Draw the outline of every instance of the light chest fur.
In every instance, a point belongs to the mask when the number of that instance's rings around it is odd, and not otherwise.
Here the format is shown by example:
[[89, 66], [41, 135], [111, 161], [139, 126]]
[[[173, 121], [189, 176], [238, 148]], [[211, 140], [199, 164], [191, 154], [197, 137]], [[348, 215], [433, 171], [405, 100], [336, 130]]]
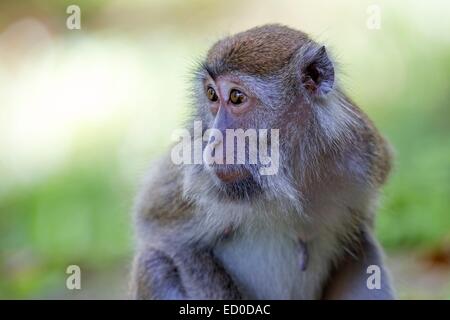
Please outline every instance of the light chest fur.
[[[232, 277], [246, 299], [319, 299], [322, 293], [322, 287], [327, 278], [334, 252], [329, 236], [323, 237], [309, 234], [302, 230], [301, 226], [263, 219], [259, 219], [249, 228], [241, 229], [227, 239], [219, 243], [215, 249], [215, 254]], [[303, 271], [302, 264], [306, 267]]]
[[[197, 234], [214, 234], [216, 230], [226, 230], [228, 226], [232, 226], [233, 232], [215, 245], [213, 251], [246, 299], [320, 299], [324, 288], [334, 261], [348, 250], [343, 247], [342, 241], [352, 234], [352, 228], [359, 225], [355, 221], [361, 219], [353, 212], [360, 212], [365, 216], [370, 210], [369, 196], [375, 197], [369, 190], [356, 185], [343, 185], [329, 184], [326, 188], [322, 188], [319, 199], [311, 198], [308, 208], [295, 213], [270, 203], [256, 207], [248, 205], [239, 206], [231, 202], [226, 205], [213, 202], [201, 205], [204, 215], [196, 224]], [[302, 271], [302, 265], [307, 266]]]

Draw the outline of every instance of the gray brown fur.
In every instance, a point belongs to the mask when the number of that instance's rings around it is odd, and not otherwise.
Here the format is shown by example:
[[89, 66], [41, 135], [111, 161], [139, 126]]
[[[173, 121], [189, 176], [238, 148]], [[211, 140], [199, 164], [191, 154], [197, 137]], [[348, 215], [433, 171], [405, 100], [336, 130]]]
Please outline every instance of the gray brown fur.
[[[195, 99], [192, 120], [212, 121], [211, 115], [205, 110], [206, 100], [201, 97], [203, 80], [230, 73], [250, 80], [251, 86], [257, 93], [261, 107], [252, 117], [250, 126], [257, 127], [263, 123], [268, 128], [280, 128], [281, 146], [280, 172], [275, 177], [261, 177], [252, 172], [261, 188], [261, 194], [237, 200], [228, 199], [200, 165], [173, 165], [168, 155], [154, 165], [137, 198], [135, 212], [136, 252], [131, 285], [132, 295], [136, 298], [173, 299], [219, 299], [256, 298], [247, 284], [227, 262], [234, 245], [249, 234], [257, 234], [262, 230], [298, 234], [307, 243], [312, 265], [317, 265], [317, 280], [307, 288], [314, 288], [314, 293], [300, 292], [295, 297], [347, 299], [387, 299], [393, 297], [389, 278], [383, 266], [381, 250], [371, 235], [379, 188], [386, 182], [391, 166], [391, 154], [389, 146], [366, 115], [344, 94], [335, 81], [333, 68], [323, 92], [311, 93], [307, 83], [306, 67], [319, 53], [327, 61], [318, 63], [325, 71], [333, 65], [322, 48], [302, 32], [278, 25], [265, 25], [221, 40], [211, 48], [197, 73], [194, 92], [201, 94]], [[382, 265], [385, 284], [382, 291], [374, 293], [367, 290], [364, 285], [365, 269], [369, 263]], [[279, 298], [289, 297], [288, 293], [281, 293]], [[306, 273], [310, 279], [316, 273]]]

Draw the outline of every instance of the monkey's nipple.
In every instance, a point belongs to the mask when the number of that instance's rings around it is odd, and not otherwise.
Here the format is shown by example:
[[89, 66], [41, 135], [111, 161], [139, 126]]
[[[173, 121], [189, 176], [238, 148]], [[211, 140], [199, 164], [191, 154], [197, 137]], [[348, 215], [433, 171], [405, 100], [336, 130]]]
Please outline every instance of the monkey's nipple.
[[298, 242], [299, 249], [298, 247], [299, 261], [300, 268], [303, 272], [304, 271], [307, 269], [309, 260], [308, 250], [306, 242], [302, 241], [304, 240], [299, 239]]

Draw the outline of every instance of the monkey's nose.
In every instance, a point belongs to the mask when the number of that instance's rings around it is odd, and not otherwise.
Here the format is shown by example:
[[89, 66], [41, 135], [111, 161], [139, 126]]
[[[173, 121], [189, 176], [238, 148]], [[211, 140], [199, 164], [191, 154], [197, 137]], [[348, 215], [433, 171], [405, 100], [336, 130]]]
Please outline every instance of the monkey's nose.
[[[221, 136], [217, 135], [211, 135], [209, 138], [208, 142], [203, 151], [203, 162], [208, 165], [211, 165], [216, 163], [220, 164], [224, 164], [224, 158], [222, 159], [217, 159], [216, 151], [221, 148], [222, 151], [223, 149], [223, 140]], [[223, 155], [223, 150], [222, 153]]]

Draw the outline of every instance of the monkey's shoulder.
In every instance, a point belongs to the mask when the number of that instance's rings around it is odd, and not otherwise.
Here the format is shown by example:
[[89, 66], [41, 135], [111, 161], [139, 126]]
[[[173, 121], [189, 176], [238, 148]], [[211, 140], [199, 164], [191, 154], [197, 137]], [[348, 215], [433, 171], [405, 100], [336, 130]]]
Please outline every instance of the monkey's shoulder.
[[385, 183], [388, 178], [391, 171], [393, 159], [393, 149], [389, 142], [382, 136], [378, 134], [376, 139], [378, 140], [377, 146], [375, 149], [376, 157], [375, 155], [372, 170], [374, 180], [376, 184], [381, 186]]
[[361, 149], [364, 150], [364, 154], [366, 159], [370, 165], [370, 175], [373, 184], [380, 186], [386, 182], [392, 167], [393, 157], [393, 149], [391, 145], [383, 136], [379, 131], [371, 119], [352, 101], [347, 97], [345, 97], [353, 110], [358, 117], [360, 124], [357, 129], [357, 136], [359, 137]]
[[183, 171], [181, 166], [173, 164], [169, 156], [166, 156], [159, 159], [152, 164], [148, 173], [145, 178], [142, 186], [135, 202], [135, 214], [137, 219], [141, 221], [143, 220], [152, 223], [156, 223], [160, 225], [167, 225], [190, 217], [193, 213], [193, 204], [183, 197]]
[[392, 147], [388, 141], [381, 135], [371, 121], [370, 124], [371, 128], [368, 131], [371, 133], [366, 134], [366, 154], [369, 158], [369, 162], [371, 165], [371, 176], [374, 184], [378, 186], [382, 186], [386, 181], [391, 171], [393, 159], [393, 151]]

